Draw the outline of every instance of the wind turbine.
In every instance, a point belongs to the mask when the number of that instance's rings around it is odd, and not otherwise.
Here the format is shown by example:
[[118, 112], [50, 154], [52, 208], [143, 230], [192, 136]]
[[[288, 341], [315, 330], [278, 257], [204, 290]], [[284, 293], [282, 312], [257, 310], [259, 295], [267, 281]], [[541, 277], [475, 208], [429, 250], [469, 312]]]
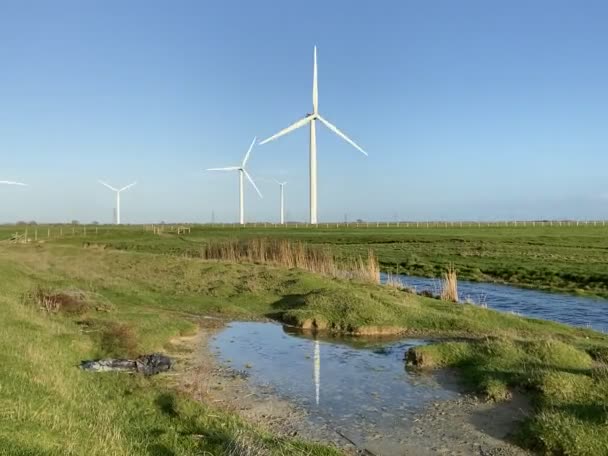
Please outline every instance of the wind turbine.
[[117, 189], [106, 183], [100, 180], [99, 179], [99, 183], [100, 183], [111, 190], [115, 192], [116, 192], [116, 223], [117, 225], [121, 224], [120, 219], [120, 194], [121, 192], [126, 190], [135, 185], [136, 185], [136, 181], [120, 189]]
[[276, 180], [275, 181], [280, 187], [280, 224], [282, 225], [285, 223], [284, 218], [284, 186], [288, 183], [286, 182], [280, 182]]
[[310, 185], [310, 224], [317, 224], [317, 161], [316, 156], [317, 152], [316, 137], [316, 121], [318, 120], [330, 130], [367, 156], [367, 153], [359, 146], [336, 127], [320, 115], [318, 111], [318, 95], [317, 72], [317, 50], [315, 45], [314, 49], [313, 68], [313, 77], [312, 100], [313, 110], [311, 114], [307, 114], [303, 119], [297, 121], [291, 125], [272, 136], [260, 142], [261, 145], [265, 144], [306, 125], [310, 123], [310, 159], [309, 163]]
[[11, 181], [0, 181], [0, 184], [10, 185], [21, 186], [26, 186], [28, 185], [23, 183]]
[[239, 201], [240, 209], [240, 224], [244, 226], [244, 187], [243, 185], [245, 176], [254, 188], [260, 197], [260, 198], [264, 198], [252, 178], [246, 170], [245, 167], [257, 138], [255, 136], [240, 166], [236, 166], [220, 168], [211, 168], [206, 171], [239, 171], [239, 193], [240, 197]]

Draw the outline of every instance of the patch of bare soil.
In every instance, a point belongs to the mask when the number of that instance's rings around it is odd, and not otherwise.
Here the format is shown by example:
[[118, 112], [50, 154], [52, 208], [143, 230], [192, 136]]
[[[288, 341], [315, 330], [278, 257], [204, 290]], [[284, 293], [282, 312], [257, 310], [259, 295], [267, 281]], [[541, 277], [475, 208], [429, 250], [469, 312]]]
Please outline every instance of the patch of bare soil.
[[[459, 399], [434, 403], [421, 413], [408, 425], [404, 426], [402, 438], [398, 445], [388, 444], [380, 436], [364, 448], [359, 448], [338, 430], [312, 421], [305, 411], [290, 402], [276, 397], [270, 389], [251, 386], [247, 380], [247, 372], [241, 372], [219, 365], [208, 345], [208, 339], [224, 326], [224, 320], [206, 319], [201, 324], [201, 330], [196, 336], [176, 339], [172, 342], [176, 350], [185, 354], [179, 360], [175, 378], [179, 389], [186, 392], [196, 399], [238, 414], [246, 420], [279, 435], [293, 436], [336, 446], [349, 455], [396, 456], [423, 456], [438, 455], [461, 456], [522, 456], [530, 454], [506, 441], [517, 425], [529, 413], [529, 405], [523, 397], [517, 394], [508, 402], [498, 404], [482, 401], [472, 396], [462, 395]], [[452, 373], [444, 373], [439, 380], [449, 387], [456, 387], [456, 381]]]
[[419, 456], [441, 455], [458, 456], [472, 455], [487, 456], [522, 456], [531, 454], [507, 441], [520, 421], [526, 418], [531, 408], [526, 398], [514, 392], [511, 400], [501, 403], [485, 402], [473, 396], [463, 395], [461, 399], [435, 403], [417, 417], [407, 431], [407, 435], [399, 452], [392, 454]]

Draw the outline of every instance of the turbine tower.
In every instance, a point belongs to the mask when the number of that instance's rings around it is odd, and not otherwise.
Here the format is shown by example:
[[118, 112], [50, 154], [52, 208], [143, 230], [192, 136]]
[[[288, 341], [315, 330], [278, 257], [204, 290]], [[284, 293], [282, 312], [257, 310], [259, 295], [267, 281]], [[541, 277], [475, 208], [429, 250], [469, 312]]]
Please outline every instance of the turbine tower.
[[240, 166], [235, 166], [220, 168], [211, 168], [206, 171], [239, 171], [239, 196], [240, 218], [240, 224], [245, 225], [244, 214], [244, 177], [246, 177], [258, 194], [260, 198], [264, 198], [252, 178], [247, 171], [245, 167], [257, 138], [255, 136]]
[[106, 183], [100, 180], [98, 181], [103, 185], [116, 193], [116, 225], [120, 225], [121, 224], [120, 217], [120, 193], [130, 188], [135, 185], [136, 185], [136, 181], [120, 189], [117, 189]]
[[312, 109], [312, 114], [308, 114], [302, 119], [297, 121], [291, 125], [272, 136], [260, 142], [261, 145], [265, 144], [293, 131], [308, 124], [310, 125], [310, 151], [309, 166], [310, 188], [310, 224], [317, 224], [317, 161], [316, 156], [317, 152], [316, 137], [316, 121], [318, 120], [330, 130], [367, 156], [367, 153], [359, 146], [336, 127], [320, 115], [318, 109], [317, 59], [317, 50], [315, 45], [314, 49], [313, 66]]
[[284, 216], [284, 186], [288, 183], [286, 182], [280, 182], [275, 180], [275, 181], [280, 187], [280, 225], [284, 225], [285, 221]]

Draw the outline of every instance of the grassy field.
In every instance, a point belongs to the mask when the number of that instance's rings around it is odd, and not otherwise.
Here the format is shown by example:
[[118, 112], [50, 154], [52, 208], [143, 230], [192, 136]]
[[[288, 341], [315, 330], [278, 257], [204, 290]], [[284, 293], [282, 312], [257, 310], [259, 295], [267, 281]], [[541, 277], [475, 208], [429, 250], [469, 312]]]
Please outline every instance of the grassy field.
[[[168, 226], [160, 236], [143, 231], [142, 227], [99, 227], [97, 236], [90, 225], [87, 234], [83, 237], [83, 227], [76, 227], [72, 237], [72, 227], [65, 226], [63, 242], [71, 240], [78, 245], [85, 241], [105, 243], [121, 249], [165, 253], [198, 255], [202, 244], [223, 239], [246, 239], [262, 237], [296, 240], [329, 247], [342, 256], [365, 256], [370, 248], [377, 254], [383, 270], [394, 272], [438, 278], [449, 264], [454, 264], [461, 279], [509, 283], [532, 288], [608, 297], [608, 226], [584, 226], [519, 226], [403, 228], [390, 227], [328, 228], [321, 226], [317, 228], [255, 228], [194, 226], [189, 234], [170, 233]], [[16, 227], [2, 227], [0, 231], [0, 240], [16, 231]], [[46, 227], [38, 227], [39, 238], [44, 238], [48, 232]], [[57, 236], [59, 228], [53, 227], [52, 238]], [[28, 232], [30, 238], [35, 227], [30, 227]]]
[[[172, 350], [171, 338], [196, 332], [196, 315], [218, 314], [229, 318], [248, 319], [271, 317], [304, 327], [357, 334], [376, 333], [445, 336], [459, 339], [422, 347], [410, 355], [412, 362], [422, 368], [452, 366], [460, 369], [466, 382], [477, 391], [495, 400], [505, 400], [512, 389], [521, 389], [532, 397], [535, 412], [518, 433], [522, 445], [549, 454], [591, 455], [608, 453], [608, 435], [605, 430], [608, 419], [608, 337], [594, 331], [508, 315], [470, 305], [457, 305], [421, 297], [388, 287], [328, 278], [297, 270], [249, 264], [229, 264], [190, 258], [202, 243], [233, 236], [228, 230], [196, 231], [183, 239], [173, 234], [154, 235], [135, 228], [101, 229], [97, 235], [75, 236], [40, 244], [0, 244], [0, 302], [4, 314], [0, 335], [0, 454], [205, 454], [229, 455], [244, 431], [253, 445], [266, 446], [268, 454], [336, 454], [330, 449], [274, 437], [234, 417], [194, 401], [174, 391], [167, 376], [144, 378], [121, 375], [89, 374], [76, 369], [80, 360], [92, 357]], [[47, 313], [40, 310], [35, 300], [40, 286], [46, 293], [79, 289], [88, 305], [70, 312]], [[364, 233], [315, 233], [293, 230], [284, 234], [306, 240], [318, 235], [316, 243], [345, 248], [347, 238], [362, 250], [371, 244], [360, 241]], [[380, 230], [369, 233], [377, 245]], [[267, 232], [239, 233], [250, 236]], [[109, 244], [121, 250], [108, 249]]]
[[[171, 352], [173, 337], [197, 332], [196, 314], [219, 313], [245, 318], [256, 316], [268, 310], [274, 295], [244, 293], [240, 299], [241, 288], [263, 271], [252, 271], [248, 268], [197, 264], [167, 257], [156, 258], [150, 255], [84, 251], [78, 248], [17, 246], [9, 249], [0, 246], [0, 262], [2, 322], [0, 329], [0, 454], [15, 455], [234, 455], [243, 454], [245, 444], [250, 449], [264, 448], [265, 454], [335, 455], [339, 453], [328, 448], [275, 437], [251, 426], [234, 416], [194, 401], [173, 389], [167, 376], [146, 378], [121, 374], [97, 374], [80, 371], [77, 367], [81, 360], [107, 355], [126, 356], [158, 350]], [[78, 289], [85, 298], [86, 306], [50, 314], [40, 310], [35, 299], [39, 286], [53, 294]]]

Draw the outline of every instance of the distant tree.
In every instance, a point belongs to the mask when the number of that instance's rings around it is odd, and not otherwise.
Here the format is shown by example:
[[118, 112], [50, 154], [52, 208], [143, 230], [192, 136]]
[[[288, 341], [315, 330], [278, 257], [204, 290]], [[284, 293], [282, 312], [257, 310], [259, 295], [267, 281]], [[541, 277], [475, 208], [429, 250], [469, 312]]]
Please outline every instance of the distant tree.
[[92, 221], [91, 224], [94, 225], [99, 225], [99, 222], [97, 221]]
[[356, 222], [359, 223], [364, 223], [364, 220], [362, 219], [357, 219]]
[[35, 221], [31, 221], [27, 223], [30, 225], [37, 225], [37, 222]]
[[17, 221], [16, 224], [17, 225], [27, 225], [27, 222], [23, 221], [19, 220], [21, 221]]
[[81, 223], [77, 220], [72, 220], [71, 223], [73, 225], [78, 225]]

